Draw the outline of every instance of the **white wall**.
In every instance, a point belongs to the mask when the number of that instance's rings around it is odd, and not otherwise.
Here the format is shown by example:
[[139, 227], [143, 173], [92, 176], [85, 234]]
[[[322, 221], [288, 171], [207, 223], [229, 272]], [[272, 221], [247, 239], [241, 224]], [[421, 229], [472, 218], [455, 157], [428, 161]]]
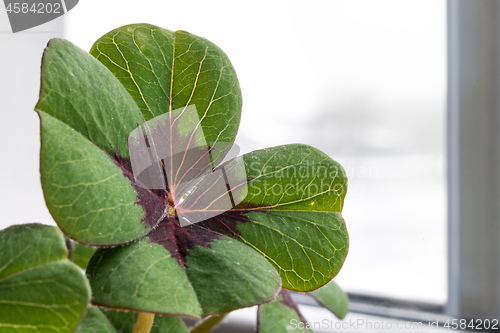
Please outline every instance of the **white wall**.
[[9, 225], [30, 222], [42, 222], [46, 224], [54, 224], [53, 220], [47, 210], [44, 202], [40, 184], [39, 169], [39, 120], [37, 115], [33, 110], [38, 98], [40, 79], [40, 68], [42, 52], [49, 39], [62, 36], [63, 20], [59, 18], [44, 25], [26, 31], [12, 34], [5, 8], [2, 4], [0, 11], [0, 111], [2, 120], [0, 134], [0, 175], [1, 179], [0, 188], [0, 230]]

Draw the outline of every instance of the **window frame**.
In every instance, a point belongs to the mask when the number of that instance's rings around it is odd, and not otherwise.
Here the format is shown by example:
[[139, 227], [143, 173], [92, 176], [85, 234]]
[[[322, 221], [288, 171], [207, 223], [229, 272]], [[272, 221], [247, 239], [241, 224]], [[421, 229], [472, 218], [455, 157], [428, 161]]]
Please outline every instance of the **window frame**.
[[494, 0], [471, 1], [463, 0], [447, 0], [448, 56], [447, 122], [448, 220], [448, 300], [444, 313], [461, 318], [491, 319], [500, 317], [500, 223], [500, 180], [495, 175], [500, 168], [500, 136], [498, 132], [500, 125], [500, 96], [498, 92], [500, 85], [500, 3]]

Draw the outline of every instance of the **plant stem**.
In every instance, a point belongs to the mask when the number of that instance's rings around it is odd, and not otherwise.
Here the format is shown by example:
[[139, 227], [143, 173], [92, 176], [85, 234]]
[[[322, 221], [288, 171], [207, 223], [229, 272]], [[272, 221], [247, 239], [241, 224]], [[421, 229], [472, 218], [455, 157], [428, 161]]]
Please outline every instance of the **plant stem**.
[[214, 328], [227, 316], [227, 314], [223, 314], [221, 315], [214, 315], [202, 321], [197, 325], [191, 329], [190, 333], [207, 333], [211, 331]]
[[151, 313], [146, 313], [140, 312], [135, 326], [133, 332], [134, 333], [150, 333], [151, 329], [153, 325], [155, 315]]

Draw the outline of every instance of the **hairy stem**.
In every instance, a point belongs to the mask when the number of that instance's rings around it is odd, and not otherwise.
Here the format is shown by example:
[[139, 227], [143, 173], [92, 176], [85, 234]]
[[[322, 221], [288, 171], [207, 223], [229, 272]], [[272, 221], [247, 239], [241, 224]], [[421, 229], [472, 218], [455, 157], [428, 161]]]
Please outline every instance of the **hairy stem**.
[[153, 325], [155, 315], [150, 313], [146, 313], [140, 312], [135, 326], [133, 332], [134, 333], [150, 333], [151, 329]]
[[208, 318], [202, 321], [194, 327], [192, 328], [190, 332], [193, 333], [207, 333], [209, 332], [217, 326], [227, 315], [228, 314], [223, 314], [221, 315], [215, 315]]

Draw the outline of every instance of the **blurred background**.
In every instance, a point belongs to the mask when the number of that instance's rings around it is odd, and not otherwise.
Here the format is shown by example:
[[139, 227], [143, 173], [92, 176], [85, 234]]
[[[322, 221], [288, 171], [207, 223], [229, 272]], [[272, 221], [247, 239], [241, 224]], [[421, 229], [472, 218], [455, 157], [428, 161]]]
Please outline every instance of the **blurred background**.
[[111, 29], [130, 23], [150, 23], [172, 30], [185, 30], [211, 40], [226, 52], [234, 65], [240, 81], [244, 103], [240, 129], [236, 142], [244, 152], [287, 143], [305, 143], [321, 149], [344, 166], [349, 178], [349, 188], [343, 213], [350, 236], [350, 251], [345, 264], [336, 280], [346, 291], [407, 299], [444, 303], [446, 299], [445, 87], [446, 67], [446, 16], [444, 0], [385, 0], [271, 1], [236, 2], [232, 1], [180, 1], [82, 0], [74, 9], [62, 17], [36, 28], [12, 34], [4, 7], [0, 9], [0, 111], [4, 120], [0, 136], [1, 158], [0, 229], [12, 224], [31, 222], [54, 223], [45, 206], [39, 179], [39, 120], [33, 109], [38, 97], [40, 59], [49, 38], [62, 37], [88, 51], [95, 40]]

